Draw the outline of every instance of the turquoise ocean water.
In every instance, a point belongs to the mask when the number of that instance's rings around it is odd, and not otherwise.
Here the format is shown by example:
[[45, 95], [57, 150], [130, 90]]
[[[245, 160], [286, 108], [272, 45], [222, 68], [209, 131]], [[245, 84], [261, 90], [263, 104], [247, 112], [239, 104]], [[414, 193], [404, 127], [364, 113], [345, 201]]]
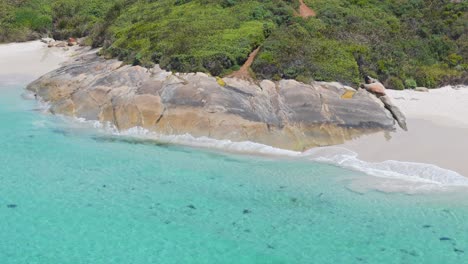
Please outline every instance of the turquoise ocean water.
[[62, 119], [42, 113], [34, 101], [21, 99], [24, 85], [3, 85], [0, 89], [0, 264], [65, 264], [234, 263], [289, 263], [294, 264], [319, 263], [410, 263], [459, 264], [468, 263], [468, 191], [461, 190], [440, 192], [436, 190], [419, 194], [387, 193], [370, 189], [357, 191], [349, 186], [367, 176], [362, 173], [301, 159], [232, 154], [102, 134], [90, 129], [78, 129]]

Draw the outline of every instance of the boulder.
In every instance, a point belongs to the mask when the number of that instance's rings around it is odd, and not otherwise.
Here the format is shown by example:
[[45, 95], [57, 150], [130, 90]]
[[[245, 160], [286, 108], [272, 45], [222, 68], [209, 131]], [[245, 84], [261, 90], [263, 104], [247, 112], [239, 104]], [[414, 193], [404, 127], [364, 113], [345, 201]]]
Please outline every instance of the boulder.
[[77, 44], [80, 46], [86, 46], [86, 37], [84, 37], [76, 39]]
[[67, 45], [67, 43], [63, 41], [55, 41], [53, 46], [56, 47], [66, 47]]
[[46, 44], [50, 44], [56, 41], [52, 38], [48, 38], [48, 37], [46, 38], [42, 38], [41, 41], [42, 42]]
[[70, 46], [74, 46], [78, 44], [77, 40], [74, 38], [70, 37], [67, 41], [67, 45]]
[[379, 98], [384, 104], [385, 108], [389, 110], [395, 120], [396, 120], [398, 124], [403, 130], [408, 131], [407, 125], [406, 122], [406, 118], [404, 114], [401, 111], [391, 100], [389, 96], [382, 96]]
[[375, 95], [383, 104], [383, 106], [387, 109], [398, 124], [403, 130], [407, 131], [406, 117], [404, 115], [397, 106], [393, 104], [393, 103], [390, 99], [386, 94], [386, 90], [383, 84], [379, 81], [369, 76], [365, 76], [366, 84], [361, 84], [360, 87]]
[[368, 91], [376, 95], [386, 95], [386, 90], [383, 84], [379, 82], [375, 82], [375, 83], [366, 84], [362, 84], [361, 87], [364, 88]]
[[67, 63], [62, 67], [43, 76], [29, 85], [27, 89], [31, 90], [50, 103], [52, 112], [115, 124], [116, 129], [124, 130], [137, 126], [163, 134], [182, 134], [189, 133], [195, 136], [205, 136], [217, 139], [228, 139], [236, 141], [253, 141], [278, 147], [296, 150], [304, 150], [311, 147], [338, 144], [363, 134], [384, 130], [393, 130], [395, 122], [392, 116], [381, 101], [371, 94], [363, 90], [359, 90], [346, 100], [341, 97], [350, 88], [336, 83], [318, 83], [306, 84], [291, 80], [283, 80], [276, 82], [265, 80], [258, 84], [235, 78], [223, 78], [224, 85], [220, 85], [217, 79], [202, 73], [179, 73], [175, 74], [162, 70], [158, 65], [149, 70], [138, 66], [122, 66], [118, 60], [106, 60], [91, 51]]

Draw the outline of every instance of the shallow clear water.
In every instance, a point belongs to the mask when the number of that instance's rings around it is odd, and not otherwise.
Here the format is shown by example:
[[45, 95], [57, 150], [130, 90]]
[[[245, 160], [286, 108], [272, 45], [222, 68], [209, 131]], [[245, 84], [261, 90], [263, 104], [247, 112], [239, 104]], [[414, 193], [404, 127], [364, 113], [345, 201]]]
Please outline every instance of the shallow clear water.
[[414, 195], [373, 191], [356, 192], [349, 186], [366, 175], [328, 165], [297, 159], [270, 158], [230, 154], [105, 135], [83, 129], [72, 128], [59, 118], [36, 111], [36, 102], [21, 99], [22, 87], [0, 87], [0, 264], [40, 264], [175, 263], [397, 263], [468, 263], [468, 194], [461, 192], [437, 192]]

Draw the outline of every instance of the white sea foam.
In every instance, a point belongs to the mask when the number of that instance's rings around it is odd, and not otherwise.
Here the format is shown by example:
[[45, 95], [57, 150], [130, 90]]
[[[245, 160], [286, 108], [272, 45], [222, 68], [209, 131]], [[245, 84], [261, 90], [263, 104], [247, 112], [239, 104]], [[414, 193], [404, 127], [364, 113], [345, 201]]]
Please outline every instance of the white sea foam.
[[432, 164], [389, 160], [381, 162], [368, 162], [359, 159], [357, 153], [342, 147], [324, 147], [309, 150], [303, 153], [303, 155], [313, 160], [337, 165], [341, 167], [361, 171], [369, 175], [380, 177], [428, 183], [441, 185], [468, 186], [468, 178], [465, 177], [454, 171], [442, 168]]
[[431, 185], [435, 187], [439, 186], [443, 187], [448, 186], [468, 186], [468, 178], [465, 177], [454, 171], [442, 168], [432, 164], [388, 160], [383, 162], [369, 162], [358, 159], [358, 154], [345, 148], [332, 146], [328, 147], [314, 148], [304, 152], [291, 151], [249, 141], [239, 142], [234, 142], [230, 140], [219, 140], [206, 137], [194, 137], [188, 134], [178, 135], [163, 135], [149, 131], [140, 127], [136, 127], [123, 131], [119, 131], [110, 123], [103, 124], [96, 121], [87, 121], [83, 119], [78, 119], [81, 123], [98, 130], [102, 133], [120, 136], [131, 137], [142, 139], [151, 139], [159, 142], [220, 150], [230, 152], [300, 158], [322, 163], [332, 164], [344, 168], [359, 171], [371, 176]]

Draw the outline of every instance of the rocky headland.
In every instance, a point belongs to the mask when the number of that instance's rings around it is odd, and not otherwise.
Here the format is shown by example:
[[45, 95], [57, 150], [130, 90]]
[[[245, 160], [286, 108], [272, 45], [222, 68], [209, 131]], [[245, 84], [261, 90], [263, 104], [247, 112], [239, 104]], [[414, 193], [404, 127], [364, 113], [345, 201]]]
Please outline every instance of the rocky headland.
[[229, 139], [235, 141], [243, 141], [248, 140], [286, 149], [303, 150], [311, 147], [338, 144], [361, 135], [395, 128], [395, 121], [379, 99], [362, 89], [356, 91], [338, 83], [314, 82], [306, 84], [291, 80], [253, 82], [234, 78], [216, 78], [203, 73], [174, 73], [163, 70], [156, 66], [151, 69], [138, 66], [125, 65], [116, 59], [107, 60], [97, 55], [97, 50], [88, 50], [57, 69], [33, 82], [26, 88], [50, 103], [52, 113], [112, 123], [121, 131], [138, 126], [162, 134], [190, 134], [197, 137], [205, 136], [217, 139]]

